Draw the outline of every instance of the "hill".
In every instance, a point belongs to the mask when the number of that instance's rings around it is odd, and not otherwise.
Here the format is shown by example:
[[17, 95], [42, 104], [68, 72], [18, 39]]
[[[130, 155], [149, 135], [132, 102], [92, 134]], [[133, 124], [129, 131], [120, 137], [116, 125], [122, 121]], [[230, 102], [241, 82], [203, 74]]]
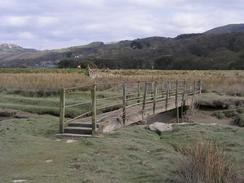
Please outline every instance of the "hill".
[[12, 45], [4, 44], [0, 46], [0, 67], [55, 67], [59, 64], [59, 67], [75, 67], [79, 65], [85, 66], [87, 63], [95, 65], [100, 68], [135, 69], [244, 69], [244, 65], [243, 61], [244, 57], [244, 32], [241, 32], [243, 24], [238, 25], [229, 25], [222, 27], [216, 28], [201, 34], [186, 34], [180, 35], [174, 38], [156, 37], [151, 37], [142, 39], [130, 40], [126, 40], [115, 43], [105, 44], [102, 42], [96, 42], [85, 45], [61, 49], [40, 51], [41, 50], [28, 49], [22, 48], [16, 45]]
[[205, 34], [220, 34], [227, 33], [240, 32], [244, 32], [244, 24], [231, 24], [227, 25], [215, 28], [205, 32]]

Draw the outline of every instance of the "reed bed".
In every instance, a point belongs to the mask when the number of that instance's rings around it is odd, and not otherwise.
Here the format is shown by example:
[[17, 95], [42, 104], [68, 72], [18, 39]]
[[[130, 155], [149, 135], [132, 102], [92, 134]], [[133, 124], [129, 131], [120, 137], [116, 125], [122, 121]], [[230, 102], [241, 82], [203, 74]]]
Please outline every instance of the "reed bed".
[[[109, 84], [127, 81], [130, 82], [142, 81], [167, 80], [187, 80], [185, 81], [202, 80], [203, 82], [203, 89], [206, 91], [216, 91], [222, 93], [227, 93], [233, 95], [244, 95], [244, 71], [228, 71], [230, 70], [222, 71], [180, 71], [174, 70], [168, 71], [160, 70], [96, 70], [96, 82]], [[0, 89], [8, 90], [29, 91], [48, 91], [53, 90], [57, 91], [61, 88], [65, 87], [66, 88], [80, 86], [85, 86], [95, 82], [95, 81], [86, 76], [83, 71], [78, 70], [60, 70], [54, 69], [51, 73], [52, 69], [40, 70], [37, 72], [33, 73], [33, 71], [20, 70], [16, 69], [12, 71], [8, 70], [6, 71], [2, 69], [0, 72]]]
[[7, 90], [28, 91], [56, 91], [64, 87], [73, 87], [77, 86], [86, 85], [90, 83], [90, 78], [82, 74], [76, 73], [1, 73], [0, 76], [0, 88], [3, 89]]
[[208, 91], [215, 91], [220, 93], [224, 93], [232, 95], [244, 95], [244, 71], [240, 70], [226, 70], [218, 71], [214, 70], [210, 71], [206, 70], [207, 71], [199, 70], [188, 71], [174, 70], [166, 70], [168, 71], [160, 70], [107, 70], [103, 70], [100, 74], [99, 80], [119, 81], [139, 81], [170, 80], [187, 80], [185, 81], [202, 80], [203, 82], [203, 90]]

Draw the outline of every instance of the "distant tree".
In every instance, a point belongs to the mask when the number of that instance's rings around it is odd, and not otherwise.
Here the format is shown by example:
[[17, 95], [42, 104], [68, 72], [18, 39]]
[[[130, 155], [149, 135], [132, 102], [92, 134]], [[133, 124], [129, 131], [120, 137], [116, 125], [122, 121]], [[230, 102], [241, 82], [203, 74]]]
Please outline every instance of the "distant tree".
[[136, 49], [142, 49], [143, 47], [143, 46], [140, 42], [136, 41], [132, 41], [130, 45], [131, 48]]
[[89, 64], [92, 67], [96, 67], [96, 66], [92, 61], [88, 60], [79, 60], [67, 59], [63, 59], [65, 60], [61, 60], [58, 64], [58, 67], [61, 68], [77, 68], [78, 66], [82, 69], [88, 68], [87, 67]]
[[73, 68], [77, 67], [78, 62], [77, 64], [74, 60], [68, 59], [63, 59], [65, 60], [61, 60], [58, 64], [58, 67], [61, 68]]
[[65, 55], [66, 58], [71, 58], [73, 53], [71, 52], [66, 52]]
[[229, 69], [233, 69], [242, 70], [244, 69], [244, 52], [243, 50], [240, 54], [239, 52], [239, 58], [235, 61], [231, 63], [229, 67], [231, 68]]
[[193, 44], [188, 47], [190, 53], [192, 54], [200, 57], [205, 56], [207, 55], [207, 51], [202, 45], [198, 44]]
[[169, 55], [170, 56], [161, 56], [161, 57], [156, 59], [155, 61], [154, 59], [154, 68], [157, 69], [170, 69], [172, 66], [174, 58], [173, 57]]

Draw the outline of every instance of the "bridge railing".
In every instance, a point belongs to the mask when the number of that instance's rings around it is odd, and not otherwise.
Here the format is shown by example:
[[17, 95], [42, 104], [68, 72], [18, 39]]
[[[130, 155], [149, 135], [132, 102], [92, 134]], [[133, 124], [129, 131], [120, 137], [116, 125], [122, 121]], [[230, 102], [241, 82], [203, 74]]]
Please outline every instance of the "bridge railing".
[[[94, 134], [97, 130], [97, 123], [100, 124], [103, 120], [109, 116], [115, 117], [121, 119], [123, 125], [126, 125], [126, 120], [130, 115], [141, 114], [141, 120], [145, 119], [147, 108], [151, 108], [154, 115], [157, 110], [164, 108], [165, 111], [169, 110], [169, 105], [172, 105], [172, 101], [174, 102], [177, 113], [177, 120], [179, 123], [179, 104], [184, 105], [185, 102], [188, 96], [194, 96], [201, 93], [202, 87], [201, 81], [183, 81], [140, 81], [132, 82], [114, 83], [92, 84], [87, 86], [68, 88], [63, 88], [60, 92], [60, 121], [59, 129], [60, 133], [64, 133], [64, 128], [66, 124], [82, 119], [92, 122], [93, 132]], [[117, 116], [113, 116], [116, 112]]]

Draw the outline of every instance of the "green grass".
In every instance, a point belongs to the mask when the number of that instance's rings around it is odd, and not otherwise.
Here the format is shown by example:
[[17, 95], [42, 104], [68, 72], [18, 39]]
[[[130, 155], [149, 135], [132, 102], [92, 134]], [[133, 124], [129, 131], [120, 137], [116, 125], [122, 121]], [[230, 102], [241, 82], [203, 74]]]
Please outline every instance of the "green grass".
[[226, 117], [229, 118], [233, 118], [235, 124], [241, 127], [244, 127], [244, 97], [232, 96], [225, 95], [221, 95], [214, 93], [206, 93], [199, 97], [198, 96], [197, 102], [199, 106], [205, 108], [210, 109], [214, 109], [213, 114], [215, 116], [219, 119], [222, 119]]
[[[179, 126], [172, 132], [165, 132], [160, 136], [147, 130], [141, 126], [135, 126], [122, 129], [112, 134], [97, 138], [81, 139], [74, 143], [66, 143], [66, 140], [57, 141], [55, 137], [58, 127], [58, 118], [46, 115], [39, 116], [35, 115], [27, 119], [6, 119], [0, 122], [0, 182], [11, 182], [15, 179], [26, 179], [30, 182], [41, 183], [45, 182], [49, 183], [64, 183], [68, 182], [73, 183], [83, 182], [116, 183], [134, 183], [167, 182], [171, 182], [177, 180], [177, 171], [181, 163], [182, 155], [176, 151], [177, 147], [186, 146], [197, 140], [209, 139], [214, 140], [223, 147], [228, 156], [233, 162], [238, 173], [244, 176], [244, 128], [225, 126], [203, 126], [199, 125], [187, 126]], [[54, 161], [46, 164], [45, 160], [52, 160]]]
[[214, 93], [205, 93], [203, 94], [197, 98], [197, 103], [203, 107], [205, 106], [209, 108], [215, 108], [224, 109], [236, 107], [244, 106], [244, 97], [234, 96], [220, 94]]
[[[0, 108], [8, 109], [12, 109], [19, 110], [32, 113], [41, 114], [49, 114], [59, 116], [59, 109], [60, 111], [59, 105], [60, 99], [58, 94], [54, 95], [38, 97], [36, 96], [27, 96], [19, 94], [12, 94], [5, 92], [0, 92]], [[81, 91], [77, 93], [66, 94], [66, 105], [80, 103], [85, 103], [87, 104], [66, 109], [66, 117], [74, 117], [86, 112], [90, 111], [90, 105], [91, 100], [90, 91]], [[118, 99], [114, 99], [106, 100], [101, 100], [97, 101], [97, 106], [98, 108], [111, 105], [118, 103], [122, 103], [122, 99]], [[97, 91], [97, 98], [103, 98], [117, 96], [122, 94], [116, 92], [105, 90], [107, 91]]]

